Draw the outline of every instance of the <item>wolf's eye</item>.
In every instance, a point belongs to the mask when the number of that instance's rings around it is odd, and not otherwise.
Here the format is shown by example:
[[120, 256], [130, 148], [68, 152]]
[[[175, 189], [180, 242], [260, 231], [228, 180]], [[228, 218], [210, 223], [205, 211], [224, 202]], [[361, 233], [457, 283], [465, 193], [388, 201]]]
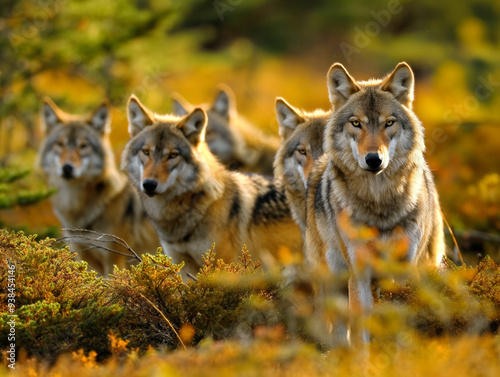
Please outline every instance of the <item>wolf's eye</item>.
[[302, 147], [301, 147], [297, 149], [298, 153], [302, 155], [306, 155], [306, 149]]
[[394, 120], [387, 120], [385, 126], [386, 128], [392, 126], [394, 124]]
[[57, 141], [56, 144], [56, 146], [62, 148], [64, 147], [64, 143], [61, 141]]
[[80, 144], [79, 148], [81, 149], [79, 150], [84, 150], [88, 148], [89, 146], [89, 145], [85, 143], [81, 143], [83, 144]]
[[142, 152], [145, 156], [149, 156], [150, 152], [148, 149], [143, 149]]
[[180, 154], [176, 152], [172, 152], [170, 153], [168, 158], [171, 159], [177, 158], [176, 157]]
[[354, 127], [359, 128], [361, 128], [361, 125], [359, 121], [358, 120], [354, 120], [352, 121], [351, 122], [351, 123]]

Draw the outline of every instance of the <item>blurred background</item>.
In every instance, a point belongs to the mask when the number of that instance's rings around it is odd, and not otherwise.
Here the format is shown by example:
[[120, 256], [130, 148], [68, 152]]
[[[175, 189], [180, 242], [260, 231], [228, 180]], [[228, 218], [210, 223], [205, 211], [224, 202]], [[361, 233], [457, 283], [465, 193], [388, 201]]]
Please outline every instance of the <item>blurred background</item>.
[[[416, 76], [415, 111], [426, 128], [427, 159], [435, 176], [444, 214], [455, 231], [460, 248], [470, 263], [487, 254], [498, 260], [500, 241], [500, 2], [487, 0], [452, 1], [370, 0], [359, 1], [237, 0], [137, 0], [133, 1], [61, 0], [0, 0], [0, 167], [5, 171], [32, 169], [41, 136], [38, 117], [41, 98], [48, 95], [66, 112], [82, 114], [89, 112], [104, 98], [109, 98], [113, 106], [112, 141], [118, 159], [128, 138], [125, 111], [126, 99], [134, 92], [146, 106], [159, 113], [171, 112], [171, 94], [176, 91], [193, 104], [212, 101], [217, 83], [225, 82], [235, 91], [239, 113], [270, 134], [277, 134], [274, 106], [275, 97], [282, 96], [295, 106], [308, 110], [329, 107], [325, 77], [330, 65], [340, 61], [357, 80], [385, 76], [401, 61], [409, 62]], [[34, 193], [43, 186], [36, 173], [27, 174], [21, 179], [0, 179], [0, 203], [6, 203], [0, 211], [0, 226], [46, 235], [59, 236], [59, 226], [47, 199], [28, 205], [38, 200], [13, 202], [8, 199], [20, 192]], [[450, 250], [454, 244], [448, 239]]]

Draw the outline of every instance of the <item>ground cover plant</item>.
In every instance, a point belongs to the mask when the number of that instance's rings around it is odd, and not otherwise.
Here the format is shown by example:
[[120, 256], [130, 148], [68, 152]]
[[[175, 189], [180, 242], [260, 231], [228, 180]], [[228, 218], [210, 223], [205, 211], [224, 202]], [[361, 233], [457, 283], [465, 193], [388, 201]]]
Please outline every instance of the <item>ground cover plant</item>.
[[[216, 258], [216, 246], [203, 255], [204, 266], [194, 280], [184, 283], [178, 274], [183, 265], [175, 265], [161, 253], [146, 255], [141, 263], [129, 270], [116, 270], [108, 280], [86, 270], [86, 263], [74, 261], [75, 255], [66, 248], [59, 248], [52, 239], [36, 241], [34, 236], [1, 230], [0, 247], [3, 258], [0, 268], [1, 297], [0, 346], [3, 350], [1, 373], [48, 376], [69, 373], [103, 375], [128, 373], [133, 376], [160, 372], [169, 375], [203, 375], [209, 371], [218, 375], [241, 373], [252, 375], [377, 375], [396, 375], [410, 367], [414, 375], [455, 371], [457, 375], [492, 375], [499, 371], [500, 339], [497, 332], [500, 319], [500, 266], [486, 256], [477, 266], [457, 266], [447, 259], [441, 272], [421, 270], [420, 278], [400, 285], [389, 279], [382, 281], [373, 313], [364, 323], [373, 335], [369, 353], [351, 348], [330, 347], [327, 334], [319, 335], [325, 326], [317, 322], [341, 319], [348, 315], [336, 297], [326, 297], [318, 316], [309, 288], [319, 276], [307, 278], [300, 272], [300, 283], [292, 282], [278, 271], [264, 273], [252, 259], [249, 251], [244, 249], [237, 263], [230, 264]], [[16, 267], [16, 347], [18, 354], [15, 370], [9, 370], [6, 355], [8, 344], [7, 270], [13, 263]]]

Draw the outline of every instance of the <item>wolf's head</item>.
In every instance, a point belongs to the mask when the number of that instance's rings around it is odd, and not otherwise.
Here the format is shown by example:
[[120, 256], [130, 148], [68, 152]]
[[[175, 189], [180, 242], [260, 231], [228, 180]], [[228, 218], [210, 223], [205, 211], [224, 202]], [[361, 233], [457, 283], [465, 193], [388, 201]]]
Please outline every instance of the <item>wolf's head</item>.
[[330, 101], [336, 110], [328, 127], [325, 140], [325, 151], [334, 152], [340, 162], [353, 172], [369, 172], [375, 174], [391, 170], [396, 170], [406, 162], [409, 153], [416, 150], [424, 152], [423, 129], [418, 119], [411, 109], [413, 99], [414, 83], [413, 72], [407, 63], [399, 63], [391, 74], [383, 79], [360, 82], [355, 81], [341, 64], [336, 63], [330, 69], [327, 75], [327, 79]]
[[42, 103], [40, 117], [45, 136], [39, 151], [38, 163], [53, 180], [63, 179], [69, 181], [90, 180], [102, 174], [111, 151], [107, 139], [110, 129], [111, 118], [109, 101], [105, 101], [87, 116], [79, 116], [68, 114], [59, 109], [50, 98], [45, 98]]
[[206, 168], [207, 159], [213, 158], [204, 141], [207, 118], [206, 112], [200, 108], [196, 108], [185, 116], [181, 117], [173, 115], [158, 115], [145, 108], [133, 94], [129, 100], [127, 105], [130, 139], [125, 148], [122, 157], [122, 168], [127, 170], [132, 180], [138, 189], [149, 196], [164, 194], [175, 196], [193, 189], [202, 174], [202, 170]]
[[282, 143], [276, 155], [274, 164], [276, 177], [283, 178], [289, 186], [296, 190], [304, 193], [307, 186], [307, 180], [313, 166], [315, 160], [319, 158], [323, 153], [323, 137], [325, 126], [331, 114], [320, 110], [310, 113], [302, 111], [293, 107], [282, 98], [276, 98], [276, 113], [279, 126], [279, 133], [282, 139]]
[[[214, 99], [211, 104], [203, 106], [207, 114], [207, 126], [205, 140], [208, 145], [211, 152], [224, 164], [231, 167], [231, 164], [238, 164], [240, 151], [237, 149], [241, 147], [243, 142], [237, 129], [231, 125], [232, 118], [237, 116], [235, 101], [233, 92], [227, 85], [220, 84]], [[176, 94], [173, 97], [173, 111], [176, 116], [186, 116], [194, 107], [185, 100], [180, 95]]]

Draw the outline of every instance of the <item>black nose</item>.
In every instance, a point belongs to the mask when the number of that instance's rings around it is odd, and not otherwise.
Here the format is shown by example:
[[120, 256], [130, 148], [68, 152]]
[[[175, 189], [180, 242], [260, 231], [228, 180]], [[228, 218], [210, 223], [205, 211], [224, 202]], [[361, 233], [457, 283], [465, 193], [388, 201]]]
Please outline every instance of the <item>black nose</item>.
[[382, 160], [379, 154], [377, 153], [368, 153], [365, 159], [366, 162], [369, 167], [373, 169], [379, 169], [382, 163]]
[[72, 165], [67, 163], [62, 166], [62, 176], [67, 179], [69, 179], [73, 177], [74, 173], [74, 169]]
[[151, 179], [147, 179], [143, 181], [142, 185], [144, 190], [146, 194], [153, 194], [158, 185], [158, 182], [155, 180]]

